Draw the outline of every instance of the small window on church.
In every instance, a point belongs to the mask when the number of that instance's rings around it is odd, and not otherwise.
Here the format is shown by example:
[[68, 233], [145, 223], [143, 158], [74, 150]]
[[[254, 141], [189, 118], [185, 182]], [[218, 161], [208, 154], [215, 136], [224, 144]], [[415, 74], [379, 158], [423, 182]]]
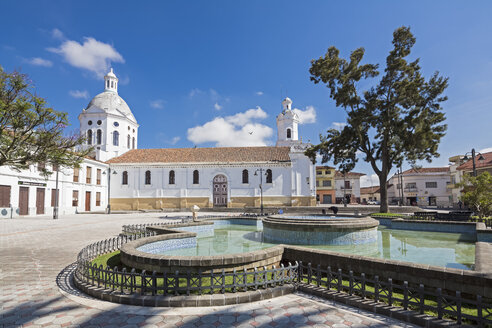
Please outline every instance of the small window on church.
[[242, 183], [245, 184], [249, 183], [249, 175], [248, 170], [244, 169], [246, 170], [243, 170], [242, 175]]
[[87, 133], [87, 141], [88, 145], [92, 145], [93, 134], [92, 130], [88, 130]]
[[113, 81], [111, 81], [111, 88], [113, 88]]
[[113, 145], [115, 146], [119, 146], [119, 133], [118, 131], [114, 131], [113, 134]]
[[117, 122], [115, 122], [112, 124], [116, 127], [120, 126], [119, 125], [119, 123]]
[[90, 120], [88, 122], [89, 127], [90, 126], [91, 126], [93, 122]]
[[131, 138], [129, 134], [127, 137], [127, 148], [130, 149], [131, 143]]
[[97, 142], [97, 144], [102, 144], [102, 130], [98, 129], [97, 132], [96, 136]]
[[266, 174], [266, 183], [272, 183], [272, 171], [271, 169], [267, 169]]
[[169, 173], [169, 183], [170, 185], [174, 185], [175, 183], [175, 172], [176, 171], [172, 170]]
[[109, 80], [107, 80], [107, 88], [109, 88]]
[[290, 139], [291, 137], [291, 129], [287, 129], [287, 139]]
[[100, 121], [99, 119], [97, 122], [97, 125], [101, 125], [102, 123], [101, 119]]
[[132, 142], [132, 149], [135, 149], [135, 137], [133, 137]]
[[198, 170], [194, 170], [193, 175], [193, 184], [199, 184], [199, 174]]
[[124, 171], [122, 175], [122, 184], [124, 185], [128, 185], [128, 172], [126, 171]]
[[146, 185], [150, 185], [151, 183], [151, 173], [150, 171], [146, 171], [145, 174], [145, 183]]

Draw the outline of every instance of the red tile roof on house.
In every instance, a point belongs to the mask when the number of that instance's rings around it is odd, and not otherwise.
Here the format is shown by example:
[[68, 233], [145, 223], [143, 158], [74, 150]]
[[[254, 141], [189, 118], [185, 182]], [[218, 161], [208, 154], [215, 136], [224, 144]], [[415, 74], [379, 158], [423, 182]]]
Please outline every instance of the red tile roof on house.
[[[492, 167], [492, 152], [491, 152], [480, 154], [484, 157], [484, 161], [479, 161], [478, 158], [481, 155], [475, 156], [475, 161], [476, 167], [477, 169], [485, 167]], [[469, 160], [458, 167], [457, 166], [457, 170], [461, 170], [470, 171], [473, 169], [473, 163], [471, 158], [470, 160]]]
[[316, 166], [316, 169], [334, 169], [334, 167], [326, 166]]
[[106, 161], [111, 164], [128, 163], [229, 163], [252, 162], [286, 162], [290, 161], [289, 153], [291, 147], [218, 147], [214, 148], [179, 148], [173, 149], [169, 148], [155, 149], [137, 149], [131, 150], [120, 156]]
[[450, 171], [449, 167], [430, 167], [432, 168], [427, 168], [411, 169], [404, 171], [403, 174], [410, 174], [429, 173], [445, 173]]
[[[345, 172], [345, 177], [348, 178], [358, 178], [358, 177], [366, 175], [367, 174], [362, 173], [352, 172], [347, 172], [346, 174]], [[336, 171], [335, 177], [342, 178], [344, 177], [344, 174], [342, 172], [338, 171]]]
[[368, 194], [379, 193], [380, 191], [380, 187], [378, 186], [374, 186], [370, 187], [361, 187], [360, 189], [360, 193], [363, 194]]

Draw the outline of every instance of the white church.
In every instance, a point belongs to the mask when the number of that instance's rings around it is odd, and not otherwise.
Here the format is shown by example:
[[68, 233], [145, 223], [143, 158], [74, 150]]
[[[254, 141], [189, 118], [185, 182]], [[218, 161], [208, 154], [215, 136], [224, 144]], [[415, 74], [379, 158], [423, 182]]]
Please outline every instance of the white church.
[[138, 149], [138, 124], [128, 105], [118, 94], [118, 79], [112, 69], [104, 78], [104, 91], [94, 97], [79, 116], [80, 132], [87, 136], [86, 147], [94, 147], [93, 157], [84, 160], [79, 168], [62, 168], [47, 178], [41, 176], [39, 165], [33, 163], [28, 170], [16, 172], [6, 167], [0, 167], [0, 217], [13, 217], [21, 215], [52, 215], [55, 204], [57, 182], [59, 191], [58, 207], [59, 214], [107, 211], [110, 206], [111, 211], [187, 209], [194, 205], [204, 208], [223, 207], [232, 208], [259, 207], [262, 198], [264, 206], [312, 206], [316, 205], [315, 190], [315, 166], [303, 153], [309, 145], [299, 140], [298, 126], [299, 119], [292, 109], [292, 102], [288, 97], [282, 101], [283, 110], [277, 117], [277, 146], [255, 147], [239, 147]]

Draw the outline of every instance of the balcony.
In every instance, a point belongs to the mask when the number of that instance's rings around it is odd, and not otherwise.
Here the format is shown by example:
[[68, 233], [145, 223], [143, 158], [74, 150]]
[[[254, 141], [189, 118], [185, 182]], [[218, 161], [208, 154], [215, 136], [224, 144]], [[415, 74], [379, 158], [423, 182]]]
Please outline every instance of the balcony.
[[418, 190], [418, 188], [416, 187], [405, 187], [404, 190], [406, 192], [417, 192]]

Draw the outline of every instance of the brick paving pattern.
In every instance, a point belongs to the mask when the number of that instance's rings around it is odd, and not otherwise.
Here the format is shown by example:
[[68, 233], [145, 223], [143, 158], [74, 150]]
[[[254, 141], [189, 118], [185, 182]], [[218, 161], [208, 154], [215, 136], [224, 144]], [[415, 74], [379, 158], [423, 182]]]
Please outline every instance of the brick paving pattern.
[[149, 308], [115, 304], [94, 299], [74, 289], [69, 279], [75, 258], [80, 249], [93, 242], [118, 235], [123, 224], [161, 222], [168, 219], [164, 214], [147, 213], [143, 214], [116, 214], [111, 216], [100, 214], [82, 214], [62, 217], [56, 221], [47, 217], [8, 219], [0, 219], [0, 327], [123, 327], [127, 328], [136, 327], [269, 327], [333, 327], [337, 328], [352, 327], [412, 327], [414, 326], [384, 317], [299, 293], [260, 302], [219, 307], [185, 308]]

